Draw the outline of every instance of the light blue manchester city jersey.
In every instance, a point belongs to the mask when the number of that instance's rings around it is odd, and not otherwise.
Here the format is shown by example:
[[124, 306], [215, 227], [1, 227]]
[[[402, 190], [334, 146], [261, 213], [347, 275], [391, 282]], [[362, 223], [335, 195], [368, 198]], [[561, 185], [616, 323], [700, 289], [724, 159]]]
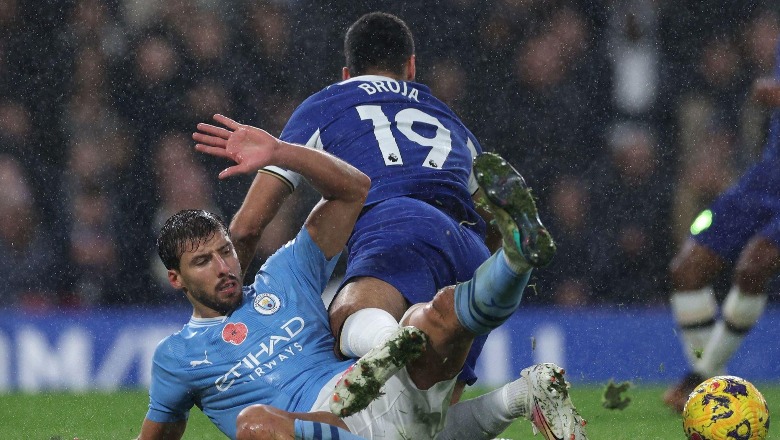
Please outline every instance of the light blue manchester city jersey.
[[326, 310], [320, 297], [339, 257], [327, 260], [304, 227], [295, 239], [274, 254], [259, 271], [252, 286], [244, 288], [244, 303], [229, 316], [209, 319], [191, 318], [181, 331], [166, 338], [158, 346], [154, 355], [148, 419], [158, 422], [170, 422], [185, 419], [193, 405], [198, 406], [220, 430], [231, 438], [235, 437], [237, 415], [247, 405], [263, 403], [288, 411], [309, 411], [324, 384], [339, 372], [344, 370], [354, 361], [339, 361], [334, 354], [334, 339], [331, 334]]

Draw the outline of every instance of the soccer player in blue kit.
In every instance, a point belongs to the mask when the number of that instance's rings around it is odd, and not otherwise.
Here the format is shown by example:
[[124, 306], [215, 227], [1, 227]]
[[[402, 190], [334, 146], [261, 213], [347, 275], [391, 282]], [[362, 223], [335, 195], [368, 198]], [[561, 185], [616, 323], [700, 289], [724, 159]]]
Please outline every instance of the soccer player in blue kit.
[[[767, 142], [761, 159], [747, 170], [736, 183], [716, 199], [710, 208], [704, 211], [693, 223], [691, 236], [671, 263], [671, 277], [673, 288], [671, 299], [672, 310], [678, 326], [682, 344], [689, 363], [689, 374], [664, 394], [664, 402], [677, 411], [681, 412], [689, 394], [697, 385], [707, 378], [724, 373], [725, 367], [747, 334], [762, 315], [767, 303], [767, 286], [772, 277], [780, 273], [780, 44], [778, 44], [774, 77], [758, 79], [753, 86], [753, 98], [763, 105], [773, 108]], [[723, 303], [718, 320], [718, 307], [711, 284], [718, 274], [733, 264], [732, 285]]]
[[[183, 291], [193, 306], [193, 315], [183, 329], [160, 342], [154, 354], [149, 407], [139, 439], [181, 439], [191, 407], [198, 406], [227, 437], [242, 439], [280, 439], [433, 438], [443, 426], [456, 379], [475, 335], [485, 334], [505, 321], [517, 309], [531, 270], [515, 237], [522, 234], [515, 220], [537, 214], [529, 191], [514, 169], [495, 155], [478, 156], [480, 184], [489, 189], [504, 247], [483, 263], [470, 281], [441, 290], [430, 302], [413, 305], [405, 315], [395, 335], [355, 363], [337, 359], [325, 307], [320, 296], [361, 212], [370, 180], [355, 168], [327, 153], [281, 141], [264, 131], [221, 118], [229, 130], [200, 124], [196, 149], [237, 162], [219, 175], [223, 178], [273, 165], [301, 173], [322, 196], [297, 236], [268, 259], [257, 274], [252, 285], [242, 288], [244, 271], [225, 224], [213, 214], [199, 210], [181, 211], [167, 220], [158, 237], [158, 253], [168, 269], [170, 285]], [[585, 439], [584, 422], [571, 403], [562, 369], [552, 364], [539, 364], [523, 370], [525, 415], [549, 438]], [[385, 384], [381, 393], [375, 388], [367, 399], [361, 394], [370, 380]], [[405, 355], [416, 359], [408, 363], [404, 358], [390, 368], [382, 365]]]
[[[344, 46], [346, 65], [341, 72], [343, 81], [329, 86], [305, 100], [294, 112], [280, 136], [282, 140], [329, 152], [361, 170], [372, 179], [372, 187], [349, 242], [346, 273], [329, 310], [331, 330], [339, 342], [339, 351], [346, 357], [358, 358], [396, 332], [400, 318], [411, 304], [428, 301], [443, 287], [467, 280], [500, 244], [500, 237], [496, 233], [489, 250], [485, 243], [487, 213], [475, 204], [481, 195], [472, 171], [472, 158], [483, 151], [476, 138], [447, 106], [433, 96], [425, 85], [415, 82], [416, 63], [412, 33], [399, 17], [375, 11], [361, 17], [347, 30]], [[297, 185], [300, 176], [278, 167], [268, 167], [255, 178], [250, 194], [256, 201], [251, 206], [278, 207]], [[522, 225], [528, 260], [533, 267], [545, 266], [556, 252], [554, 242], [537, 218], [530, 218]], [[258, 215], [237, 217], [247, 221], [232, 221], [231, 232], [246, 258], [245, 265], [250, 261], [260, 235], [276, 211], [266, 210]], [[473, 345], [454, 398], [458, 400], [463, 384], [474, 384], [476, 377], [473, 368], [487, 336], [479, 336]]]

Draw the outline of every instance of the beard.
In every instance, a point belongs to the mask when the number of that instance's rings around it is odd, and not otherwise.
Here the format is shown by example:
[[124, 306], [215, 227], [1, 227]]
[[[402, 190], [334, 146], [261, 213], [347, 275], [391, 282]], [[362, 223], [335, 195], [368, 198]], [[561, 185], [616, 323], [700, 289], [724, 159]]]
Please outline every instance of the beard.
[[[221, 315], [227, 315], [233, 311], [241, 305], [243, 301], [243, 293], [240, 283], [236, 277], [229, 276], [213, 289], [209, 291], [198, 289], [193, 289], [188, 292], [192, 298], [203, 306], [217, 312]], [[228, 281], [232, 281], [237, 283], [237, 287], [235, 288], [234, 292], [229, 295], [220, 295], [219, 291], [221, 286]]]

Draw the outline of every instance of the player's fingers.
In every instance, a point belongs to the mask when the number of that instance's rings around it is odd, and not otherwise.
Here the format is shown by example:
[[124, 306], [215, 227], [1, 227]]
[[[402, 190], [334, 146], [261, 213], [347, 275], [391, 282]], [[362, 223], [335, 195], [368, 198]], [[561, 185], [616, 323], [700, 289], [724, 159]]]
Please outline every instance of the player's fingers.
[[202, 133], [196, 132], [192, 134], [192, 139], [199, 143], [221, 148], [226, 148], [227, 144], [227, 140], [219, 137], [207, 135]]
[[225, 169], [219, 173], [219, 179], [224, 179], [240, 174], [244, 172], [241, 166], [239, 165], [235, 165]]
[[220, 114], [215, 114], [213, 117], [214, 120], [220, 123], [233, 130], [235, 130], [241, 126], [242, 125], [230, 118]]
[[225, 128], [219, 127], [209, 124], [204, 123], [200, 123], [196, 126], [198, 130], [211, 135], [220, 137], [221, 138], [226, 139], [230, 136], [231, 132]]
[[231, 159], [231, 157], [224, 148], [213, 147], [208, 145], [202, 144], [196, 144], [195, 147], [196, 150], [203, 153], [219, 157]]

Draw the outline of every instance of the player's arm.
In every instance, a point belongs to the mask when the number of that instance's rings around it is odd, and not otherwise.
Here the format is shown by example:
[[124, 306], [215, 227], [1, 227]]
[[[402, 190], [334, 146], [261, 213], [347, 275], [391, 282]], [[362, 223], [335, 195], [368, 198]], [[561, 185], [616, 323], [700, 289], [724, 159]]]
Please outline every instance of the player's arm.
[[183, 420], [174, 422], [162, 423], [152, 421], [147, 418], [143, 422], [140, 435], [138, 436], [136, 440], [180, 440], [185, 432], [187, 420]]
[[198, 129], [203, 133], [194, 133], [193, 137], [198, 143], [195, 148], [201, 152], [229, 159], [237, 163], [219, 173], [220, 179], [243, 173], [252, 173], [266, 166], [273, 165], [298, 173], [308, 180], [314, 189], [320, 193], [322, 198], [307, 219], [305, 225], [312, 238], [328, 259], [342, 251], [365, 201], [371, 181], [366, 175], [347, 163], [325, 152], [285, 142], [258, 128], [239, 124], [231, 119], [220, 115], [215, 115], [215, 119], [228, 129], [198, 123]]
[[258, 244], [265, 229], [278, 213], [283, 203], [294, 190], [289, 183], [275, 175], [261, 171], [257, 173], [239, 209], [230, 223], [230, 234], [242, 268], [242, 275], [246, 272], [255, 255]]
[[753, 99], [764, 106], [773, 108], [776, 107], [780, 107], [780, 81], [774, 78], [759, 78], [754, 83], [751, 90]]

